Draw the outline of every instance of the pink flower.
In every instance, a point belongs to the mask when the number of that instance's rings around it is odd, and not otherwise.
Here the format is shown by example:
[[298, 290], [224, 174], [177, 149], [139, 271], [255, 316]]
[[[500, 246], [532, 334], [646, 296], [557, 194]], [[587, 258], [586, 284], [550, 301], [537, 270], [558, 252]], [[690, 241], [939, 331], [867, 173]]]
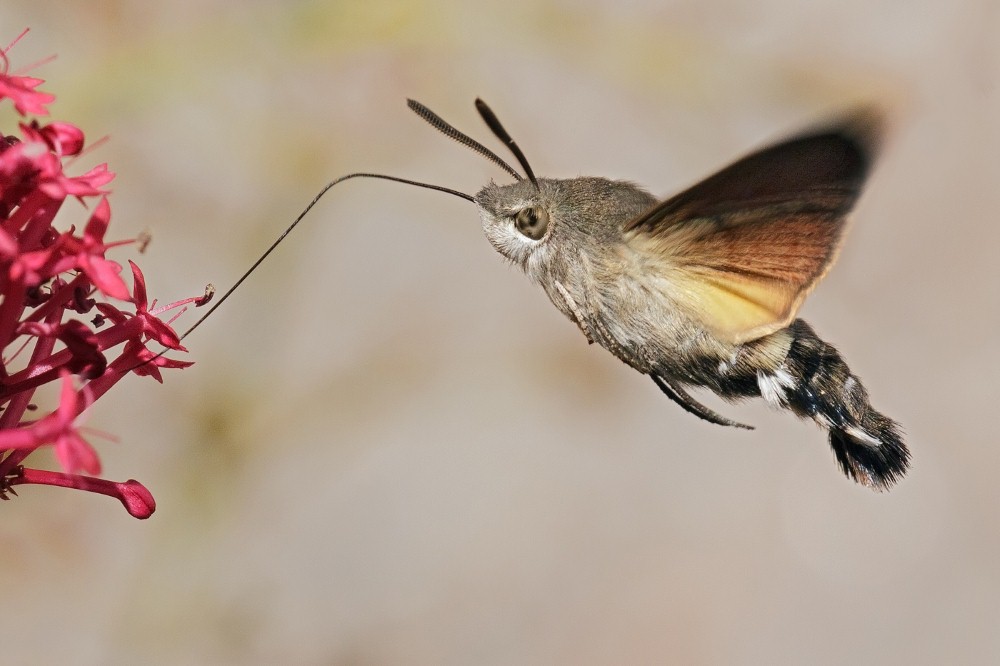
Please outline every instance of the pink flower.
[[77, 155], [82, 151], [84, 143], [84, 135], [80, 129], [68, 123], [54, 122], [44, 126], [40, 126], [37, 121], [33, 121], [31, 126], [46, 143], [55, 154], [65, 157]]
[[[0, 372], [0, 498], [9, 499], [18, 485], [37, 484], [74, 488], [118, 498], [133, 517], [146, 518], [156, 509], [151, 493], [136, 481], [116, 482], [95, 478], [102, 469], [97, 451], [86, 438], [79, 424], [84, 411], [130, 372], [162, 381], [161, 369], [189, 367], [190, 362], [170, 359], [146, 347], [151, 341], [169, 350], [185, 351], [176, 332], [160, 316], [201, 299], [186, 299], [158, 308], [148, 301], [145, 278], [136, 263], [129, 261], [133, 284], [131, 292], [122, 275], [122, 265], [104, 257], [109, 249], [136, 241], [106, 241], [112, 211], [105, 186], [115, 177], [103, 163], [78, 176], [65, 173], [65, 159], [83, 154], [85, 134], [71, 123], [30, 120], [19, 123], [19, 136], [0, 136], [0, 349], [4, 350]], [[39, 90], [41, 79], [10, 73], [6, 49], [0, 52], [0, 103], [10, 100], [19, 115], [46, 115], [54, 96]], [[92, 208], [81, 233], [74, 226], [60, 231], [52, 225], [57, 212], [71, 197]], [[26, 418], [36, 389], [57, 380], [61, 388], [57, 407], [35, 418]], [[62, 472], [27, 468], [23, 462], [35, 449], [52, 446]]]
[[[43, 84], [43, 80], [29, 77], [8, 75], [5, 71], [0, 73], [0, 96], [11, 99], [17, 112], [23, 116], [31, 114], [40, 115], [48, 115], [47, 105], [53, 102], [55, 98], [53, 95], [34, 90], [38, 85]], [[6, 66], [6, 56], [3, 62]]]

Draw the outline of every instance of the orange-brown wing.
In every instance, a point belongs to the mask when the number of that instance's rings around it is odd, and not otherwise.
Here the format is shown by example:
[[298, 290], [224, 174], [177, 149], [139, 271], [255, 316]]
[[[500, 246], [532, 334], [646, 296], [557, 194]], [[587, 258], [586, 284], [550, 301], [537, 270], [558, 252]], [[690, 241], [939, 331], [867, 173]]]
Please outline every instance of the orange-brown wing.
[[793, 138], [751, 154], [627, 223], [624, 230], [626, 242], [653, 266], [662, 266], [673, 299], [700, 319], [719, 338], [735, 343], [756, 339], [787, 326], [812, 287], [819, 281], [836, 258], [847, 215], [858, 197], [871, 164], [879, 128], [877, 115], [861, 111], [834, 125]]

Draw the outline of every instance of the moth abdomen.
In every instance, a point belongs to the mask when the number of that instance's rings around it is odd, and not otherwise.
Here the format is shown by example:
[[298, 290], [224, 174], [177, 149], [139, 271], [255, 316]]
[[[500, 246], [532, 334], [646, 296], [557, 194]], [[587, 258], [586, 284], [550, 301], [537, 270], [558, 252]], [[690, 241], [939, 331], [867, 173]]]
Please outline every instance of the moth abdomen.
[[[877, 490], [887, 490], [904, 475], [909, 465], [909, 452], [901, 437], [897, 424], [889, 418], [874, 410], [870, 410], [870, 416], [866, 417], [864, 426], [860, 430], [855, 427], [844, 429], [834, 427], [830, 428], [830, 442], [839, 463], [847, 476], [865, 485]], [[878, 443], [874, 445], [870, 442], [873, 437]]]
[[772, 373], [759, 376], [761, 395], [770, 402], [787, 407], [802, 417], [809, 417], [829, 430], [830, 444], [845, 475], [875, 490], [887, 490], [904, 475], [909, 465], [909, 453], [896, 423], [872, 407], [866, 390], [835, 348], [818, 337], [806, 322], [796, 319], [788, 329], [794, 337], [784, 362]]

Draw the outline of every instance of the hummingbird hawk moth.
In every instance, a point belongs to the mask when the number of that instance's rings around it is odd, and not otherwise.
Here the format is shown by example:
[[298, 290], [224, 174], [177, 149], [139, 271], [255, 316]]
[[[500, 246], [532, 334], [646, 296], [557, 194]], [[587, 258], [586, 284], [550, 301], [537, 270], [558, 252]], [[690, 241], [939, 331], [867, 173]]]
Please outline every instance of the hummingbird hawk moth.
[[421, 104], [409, 99], [409, 108], [438, 130], [491, 161], [515, 180], [509, 185], [486, 184], [475, 196], [440, 186], [374, 173], [351, 173], [330, 183], [236, 285], [262, 261], [331, 186], [353, 177], [381, 178], [442, 191], [475, 203], [487, 238], [494, 248], [540, 286], [559, 310], [577, 326], [590, 343], [596, 343], [639, 372], [648, 375], [664, 394], [690, 413], [717, 425], [749, 428], [706, 407], [686, 392], [689, 387], [705, 388], [730, 401], [760, 397], [773, 407], [787, 409], [826, 428], [836, 460], [847, 477], [876, 490], [887, 490], [907, 471], [910, 455], [896, 423], [872, 407], [862, 381], [852, 373], [839, 352], [796, 315], [801, 304], [836, 259], [848, 216], [859, 196], [873, 162], [882, 129], [879, 115], [863, 109], [756, 151], [664, 201], [632, 183], [596, 177], [565, 179], [536, 178], [524, 155], [487, 105], [477, 98], [476, 109], [497, 138], [509, 148], [524, 171], [523, 176], [485, 146], [456, 129]]

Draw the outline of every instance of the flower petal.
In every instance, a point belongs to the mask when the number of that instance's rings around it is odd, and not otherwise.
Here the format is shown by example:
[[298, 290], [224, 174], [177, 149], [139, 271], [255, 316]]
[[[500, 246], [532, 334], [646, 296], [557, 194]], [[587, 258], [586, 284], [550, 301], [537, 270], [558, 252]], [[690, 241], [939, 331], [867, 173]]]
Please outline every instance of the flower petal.
[[147, 310], [148, 304], [144, 277], [140, 269], [133, 261], [129, 260], [129, 264], [133, 274], [134, 281], [133, 294], [131, 302], [135, 304], [138, 310]]
[[55, 452], [57, 459], [64, 471], [72, 474], [82, 471], [92, 475], [100, 475], [101, 465], [95, 449], [79, 435], [75, 429], [70, 429], [58, 437], [55, 443]]
[[0, 74], [0, 99], [5, 97], [13, 100], [17, 112], [22, 115], [47, 115], [49, 110], [45, 107], [54, 101], [55, 96], [44, 92], [33, 90], [39, 85], [45, 81], [31, 77]]
[[128, 289], [120, 274], [122, 268], [120, 264], [97, 256], [89, 256], [86, 264], [81, 267], [94, 284], [101, 292], [110, 297], [125, 301], [130, 300]]

